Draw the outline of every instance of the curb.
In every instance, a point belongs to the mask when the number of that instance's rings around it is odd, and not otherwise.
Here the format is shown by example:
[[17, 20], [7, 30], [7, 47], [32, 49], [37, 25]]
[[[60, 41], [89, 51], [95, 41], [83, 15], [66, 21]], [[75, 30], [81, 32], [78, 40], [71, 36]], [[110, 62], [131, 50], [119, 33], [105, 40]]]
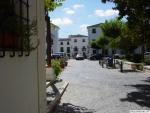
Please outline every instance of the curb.
[[68, 82], [65, 82], [61, 88], [59, 88], [59, 92], [57, 93], [55, 98], [48, 106], [48, 112], [46, 113], [52, 113], [54, 109], [59, 102], [61, 98], [69, 84]]
[[144, 72], [146, 72], [150, 73], [150, 68], [144, 67]]

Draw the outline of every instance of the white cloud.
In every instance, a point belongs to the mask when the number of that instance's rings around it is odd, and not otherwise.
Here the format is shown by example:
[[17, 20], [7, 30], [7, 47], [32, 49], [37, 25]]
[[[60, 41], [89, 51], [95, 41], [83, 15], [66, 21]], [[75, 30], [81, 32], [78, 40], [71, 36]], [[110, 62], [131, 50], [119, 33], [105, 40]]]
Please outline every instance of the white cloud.
[[70, 8], [64, 8], [63, 11], [67, 14], [74, 14], [76, 12]]
[[87, 30], [87, 26], [90, 26], [87, 24], [84, 24], [80, 25], [80, 27], [81, 31], [86, 32]]
[[95, 11], [95, 15], [101, 17], [105, 17], [114, 15], [119, 13], [118, 10], [114, 10], [110, 9], [104, 10], [98, 9], [96, 10]]
[[75, 4], [74, 6], [73, 4], [73, 9], [76, 9], [84, 7], [84, 5], [82, 4]]
[[52, 23], [53, 23], [57, 25], [68, 25], [73, 24], [73, 22], [70, 18], [64, 17], [65, 18], [60, 18], [52, 19]]
[[75, 14], [75, 10], [81, 8], [85, 6], [82, 4], [76, 4], [74, 5], [69, 8], [64, 8], [63, 11], [67, 14]]

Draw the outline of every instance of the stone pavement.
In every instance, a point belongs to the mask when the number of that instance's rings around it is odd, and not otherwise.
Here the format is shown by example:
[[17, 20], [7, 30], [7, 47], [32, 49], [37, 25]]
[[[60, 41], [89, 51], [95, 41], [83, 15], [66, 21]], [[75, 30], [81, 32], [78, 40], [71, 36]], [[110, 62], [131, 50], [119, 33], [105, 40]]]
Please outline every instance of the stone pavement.
[[61, 102], [57, 107], [55, 113], [129, 113], [129, 110], [150, 110], [150, 75], [149, 73], [137, 72], [130, 72], [120, 73], [119, 70], [115, 69], [111, 69], [101, 68], [98, 63], [98, 61], [94, 61], [84, 60], [82, 61], [70, 60], [68, 64], [68, 66], [63, 72], [61, 76], [62, 79], [69, 82], [69, 85], [61, 100]]

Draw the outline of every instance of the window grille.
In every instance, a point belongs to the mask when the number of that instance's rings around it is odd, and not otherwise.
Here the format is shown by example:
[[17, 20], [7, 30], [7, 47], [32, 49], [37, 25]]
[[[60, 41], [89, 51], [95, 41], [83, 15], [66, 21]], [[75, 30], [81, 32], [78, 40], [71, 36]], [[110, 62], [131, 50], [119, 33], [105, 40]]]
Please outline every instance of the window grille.
[[78, 50], [78, 48], [76, 47], [74, 47], [74, 51], [77, 52]]
[[82, 48], [82, 51], [86, 51], [86, 47], [84, 45]]
[[4, 1], [0, 1], [0, 57], [4, 57], [6, 52], [6, 51], [10, 53], [10, 57], [14, 57], [17, 51], [19, 57], [23, 56], [24, 52], [26, 57], [30, 55], [30, 42], [29, 35], [30, 37], [29, 19], [29, 1], [27, 0], [2, 0]]
[[96, 29], [94, 29], [96, 28], [92, 29], [92, 33], [96, 33]]

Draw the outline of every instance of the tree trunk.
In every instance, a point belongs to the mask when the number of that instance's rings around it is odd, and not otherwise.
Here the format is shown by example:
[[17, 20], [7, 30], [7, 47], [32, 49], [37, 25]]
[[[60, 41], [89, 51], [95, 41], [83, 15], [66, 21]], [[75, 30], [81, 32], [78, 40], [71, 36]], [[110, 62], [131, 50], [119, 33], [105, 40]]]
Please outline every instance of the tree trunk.
[[50, 18], [48, 15], [48, 12], [45, 17], [47, 29], [46, 39], [47, 47], [46, 51], [47, 57], [47, 65], [51, 65], [51, 31]]
[[142, 48], [142, 52], [141, 50], [142, 54], [142, 62], [144, 62], [144, 56], [145, 50], [145, 46], [143, 44]]

